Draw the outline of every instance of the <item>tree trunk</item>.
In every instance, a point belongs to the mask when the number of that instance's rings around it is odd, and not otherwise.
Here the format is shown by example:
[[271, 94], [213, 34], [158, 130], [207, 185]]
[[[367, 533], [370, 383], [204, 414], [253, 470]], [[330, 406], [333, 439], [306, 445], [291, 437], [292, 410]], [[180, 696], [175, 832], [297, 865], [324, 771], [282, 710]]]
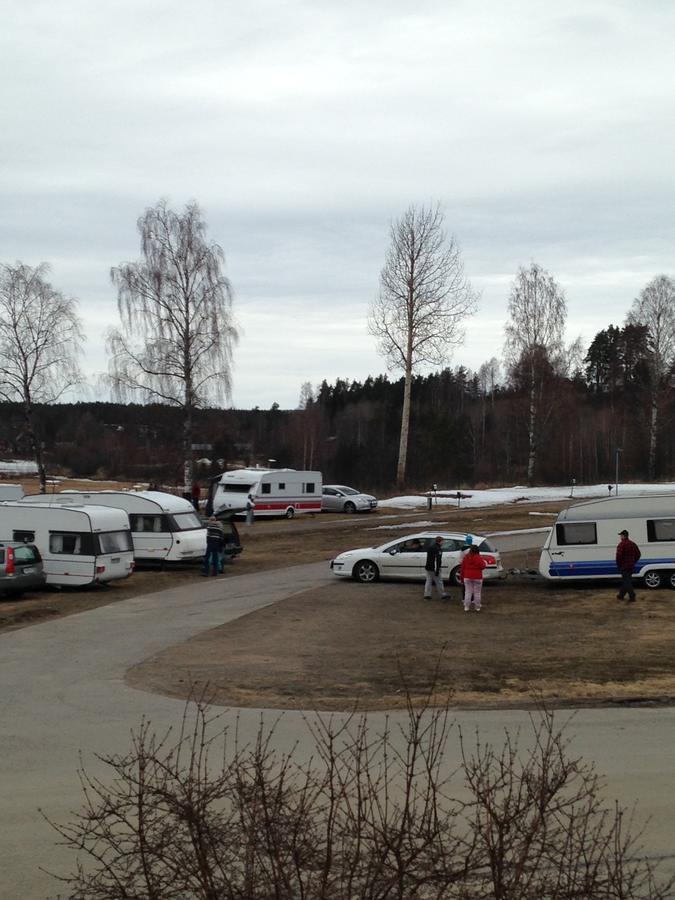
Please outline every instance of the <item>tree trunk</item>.
[[42, 444], [35, 432], [33, 420], [33, 410], [31, 401], [28, 395], [24, 400], [24, 418], [26, 425], [26, 431], [28, 435], [34, 459], [37, 465], [39, 482], [39, 491], [42, 495], [46, 493], [46, 475]]
[[649, 443], [648, 470], [648, 479], [653, 480], [656, 475], [656, 457], [657, 441], [658, 419], [658, 405], [656, 393], [653, 393], [651, 399], [651, 413], [650, 420]]
[[404, 386], [404, 393], [401, 422], [401, 428], [398, 463], [396, 481], [399, 488], [404, 485], [406, 472], [411, 404], [411, 393], [412, 371], [410, 367], [406, 367]]
[[537, 451], [536, 442], [536, 417], [537, 413], [536, 392], [536, 385], [534, 375], [531, 380], [530, 393], [529, 420], [528, 431], [529, 445], [529, 449], [527, 471], [527, 481], [529, 486], [533, 485]]

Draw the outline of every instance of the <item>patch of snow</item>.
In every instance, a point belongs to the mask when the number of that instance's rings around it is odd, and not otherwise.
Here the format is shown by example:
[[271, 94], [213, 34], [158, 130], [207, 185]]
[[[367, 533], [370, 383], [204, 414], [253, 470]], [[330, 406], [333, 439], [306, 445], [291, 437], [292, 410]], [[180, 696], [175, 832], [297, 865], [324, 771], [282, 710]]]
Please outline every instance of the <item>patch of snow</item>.
[[421, 527], [426, 527], [438, 524], [431, 521], [425, 521], [415, 520], [417, 521], [391, 525], [382, 525], [371, 527], [365, 530], [384, 530], [407, 529], [413, 528], [418, 529]]
[[555, 512], [548, 512], [530, 511], [527, 515], [534, 516], [547, 517], [551, 517], [555, 518], [558, 514]]
[[[570, 485], [546, 487], [537, 487], [517, 486], [484, 490], [473, 490], [470, 498], [461, 500], [460, 508], [476, 508], [506, 504], [537, 503], [556, 501], [568, 501], [572, 504], [581, 500], [614, 496], [614, 489], [610, 494], [607, 483], [594, 485], [575, 485], [573, 496], [570, 496]], [[675, 493], [675, 482], [654, 484], [619, 484], [619, 497], [630, 497], [650, 493]], [[427, 506], [427, 497], [422, 495], [408, 495], [379, 500], [380, 507], [391, 507], [401, 509], [413, 509]], [[439, 497], [434, 499], [433, 508], [448, 507], [457, 508], [457, 500], [450, 497]]]

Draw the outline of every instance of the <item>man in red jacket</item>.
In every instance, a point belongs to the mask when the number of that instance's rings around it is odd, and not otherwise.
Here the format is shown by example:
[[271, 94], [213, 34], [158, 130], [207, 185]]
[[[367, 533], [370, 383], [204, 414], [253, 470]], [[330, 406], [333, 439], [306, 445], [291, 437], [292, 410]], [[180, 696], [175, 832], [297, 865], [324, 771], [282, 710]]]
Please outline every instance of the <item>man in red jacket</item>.
[[616, 599], [623, 600], [626, 593], [628, 594], [628, 602], [635, 602], [635, 593], [632, 578], [634, 567], [641, 557], [641, 553], [637, 545], [629, 539], [629, 533], [626, 529], [618, 533], [621, 538], [616, 551], [616, 560], [617, 568], [621, 575], [621, 587]]

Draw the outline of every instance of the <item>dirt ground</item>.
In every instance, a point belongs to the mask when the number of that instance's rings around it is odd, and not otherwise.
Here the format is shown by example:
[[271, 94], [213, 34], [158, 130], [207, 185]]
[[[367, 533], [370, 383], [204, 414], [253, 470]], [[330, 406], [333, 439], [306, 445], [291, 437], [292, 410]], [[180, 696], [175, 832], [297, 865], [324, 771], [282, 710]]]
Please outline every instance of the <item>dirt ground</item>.
[[[639, 591], [636, 605], [618, 603], [614, 584], [556, 588], [517, 577], [485, 586], [483, 611], [464, 613], [456, 589], [449, 604], [422, 602], [421, 585], [404, 583], [361, 584], [336, 579], [330, 588], [305, 592], [196, 637], [140, 664], [128, 673], [128, 681], [136, 687], [182, 698], [207, 686], [210, 699], [220, 705], [334, 710], [395, 708], [403, 703], [403, 680], [414, 697], [421, 698], [434, 686], [438, 700], [450, 695], [453, 706], [522, 706], [544, 699], [549, 705], [652, 702], [669, 703], [675, 699], [675, 593]], [[262, 522], [240, 527], [244, 551], [222, 577], [330, 558], [342, 550], [379, 544], [432, 522], [449, 530], [488, 532], [547, 525], [564, 502], [475, 510], [437, 509], [415, 513], [383, 509], [369, 515], [348, 517], [328, 515]], [[199, 566], [176, 569], [137, 571], [130, 579], [95, 590], [48, 592], [0, 602], [0, 630], [12, 629], [200, 579]], [[505, 568], [529, 568], [537, 566], [538, 551], [504, 554]]]
[[[206, 688], [209, 700], [217, 705], [332, 710], [396, 708], [404, 703], [403, 682], [418, 701], [434, 686], [437, 701], [450, 695], [452, 705], [472, 707], [523, 706], [544, 700], [549, 705], [653, 702], [670, 703], [675, 697], [675, 595], [669, 591], [639, 593], [637, 604], [619, 603], [614, 586], [555, 589], [514, 580], [486, 585], [482, 612], [464, 612], [456, 589], [449, 604], [421, 600], [422, 585], [390, 582], [366, 585], [336, 579], [333, 588], [305, 592], [189, 640], [132, 669], [127, 676], [132, 686], [184, 698]], [[507, 563], [520, 564], [524, 555], [506, 554]]]

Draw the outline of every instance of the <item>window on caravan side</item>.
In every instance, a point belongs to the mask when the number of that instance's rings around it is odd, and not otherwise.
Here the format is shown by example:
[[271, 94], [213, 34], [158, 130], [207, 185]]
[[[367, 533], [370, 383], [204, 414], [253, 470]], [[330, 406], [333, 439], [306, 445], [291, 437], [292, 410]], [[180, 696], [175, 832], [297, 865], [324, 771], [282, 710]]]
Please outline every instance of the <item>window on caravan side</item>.
[[270, 494], [271, 492], [271, 483], [267, 482], [269, 483], [262, 483], [261, 488], [261, 493], [264, 494]]
[[54, 531], [50, 532], [49, 543], [49, 547], [50, 553], [57, 555], [61, 554], [68, 555], [81, 555], [94, 556], [93, 537], [90, 533], [58, 532]]
[[285, 482], [279, 482], [278, 485], [278, 490], [281, 491], [286, 489], [286, 485]]
[[18, 530], [13, 530], [13, 540], [22, 542], [31, 543], [35, 541], [35, 535], [34, 531]]
[[133, 549], [131, 535], [130, 531], [116, 531], [112, 532], [102, 532], [97, 535], [99, 546], [99, 552], [104, 554], [128, 551]]
[[315, 491], [315, 483], [305, 483], [303, 486], [304, 493], [313, 494]]
[[556, 525], [556, 533], [558, 545], [585, 545], [597, 543], [597, 537], [596, 524], [594, 523], [578, 523], [560, 524]]
[[168, 525], [165, 526], [162, 515], [134, 514], [130, 514], [129, 518], [132, 531], [140, 533], [159, 533], [169, 530]]
[[647, 533], [649, 542], [658, 542], [660, 541], [675, 542], [675, 517], [669, 519], [647, 520]]
[[241, 484], [225, 483], [221, 483], [220, 487], [224, 492], [245, 493], [250, 493], [253, 488], [254, 484]]

